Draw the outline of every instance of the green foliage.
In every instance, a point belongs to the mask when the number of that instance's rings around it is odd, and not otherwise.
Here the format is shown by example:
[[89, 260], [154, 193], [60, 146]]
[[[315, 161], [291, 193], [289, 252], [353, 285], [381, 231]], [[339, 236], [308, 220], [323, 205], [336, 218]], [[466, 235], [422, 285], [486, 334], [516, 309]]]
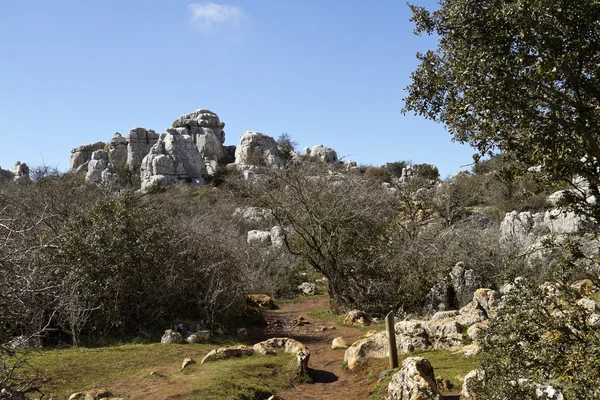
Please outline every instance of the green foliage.
[[515, 384], [516, 379], [526, 379], [531, 383], [545, 383], [563, 391], [566, 399], [600, 399], [600, 370], [597, 363], [600, 358], [600, 332], [596, 325], [597, 316], [593, 316], [591, 312], [576, 304], [576, 300], [580, 295], [567, 285], [556, 283], [543, 289], [530, 282], [518, 281], [515, 291], [506, 296], [505, 303], [496, 317], [491, 320], [490, 330], [483, 343], [484, 357], [482, 366], [486, 377], [482, 395], [485, 399], [534, 398], [534, 388], [527, 384]]
[[283, 159], [286, 163], [291, 160], [294, 153], [298, 144], [298, 143], [293, 141], [288, 133], [282, 133], [277, 139], [276, 143], [279, 149], [283, 155]]
[[420, 178], [431, 180], [435, 180], [439, 179], [439, 172], [438, 168], [434, 165], [430, 164], [417, 164], [413, 166], [414, 172], [414, 176]]
[[391, 176], [395, 178], [400, 178], [402, 175], [402, 170], [408, 166], [410, 164], [406, 161], [398, 161], [396, 162], [386, 163], [385, 166], [386, 169]]
[[[404, 109], [443, 123], [458, 141], [469, 144], [476, 148], [479, 156], [499, 151], [513, 156], [525, 166], [541, 165], [552, 181], [571, 180], [575, 174], [589, 179], [591, 195], [598, 196], [600, 157], [600, 119], [598, 57], [600, 50], [600, 27], [597, 22], [600, 14], [600, 3], [596, 0], [573, 1], [569, 0], [549, 1], [543, 0], [502, 2], [494, 0], [442, 0], [437, 11], [431, 12], [420, 6], [411, 6], [417, 34], [436, 34], [439, 38], [437, 49], [416, 55], [421, 63], [413, 73]], [[579, 199], [571, 199], [581, 207], [579, 211], [589, 213], [600, 221], [600, 205], [590, 205]]]

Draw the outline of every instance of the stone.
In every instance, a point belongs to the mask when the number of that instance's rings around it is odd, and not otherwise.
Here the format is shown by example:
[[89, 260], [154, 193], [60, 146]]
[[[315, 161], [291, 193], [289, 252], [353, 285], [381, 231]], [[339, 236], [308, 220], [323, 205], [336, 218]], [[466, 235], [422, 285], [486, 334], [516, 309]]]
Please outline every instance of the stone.
[[161, 339], [161, 343], [172, 343], [179, 344], [184, 343], [184, 340], [181, 334], [178, 332], [169, 329], [165, 331], [165, 332]]
[[208, 362], [218, 361], [219, 360], [233, 358], [238, 358], [244, 356], [250, 356], [254, 354], [254, 350], [248, 346], [242, 345], [237, 345], [239, 346], [224, 347], [212, 350], [205, 356], [201, 362], [201, 364]]
[[494, 290], [485, 288], [477, 289], [473, 296], [473, 302], [477, 302], [477, 303], [485, 313], [488, 318], [490, 318], [496, 314], [497, 310], [500, 306], [502, 301], [502, 297], [499, 293]]
[[143, 159], [149, 154], [151, 149], [159, 141], [159, 135], [155, 131], [139, 127], [129, 130], [125, 138], [127, 142], [127, 158], [126, 162], [129, 168], [135, 171], [139, 170], [142, 164]]
[[343, 337], [337, 337], [333, 339], [331, 347], [333, 350], [340, 349], [346, 349], [348, 348], [348, 344], [346, 342]]
[[560, 206], [565, 199], [565, 195], [571, 190], [559, 190], [549, 195], [546, 201], [549, 206], [555, 207]]
[[313, 295], [317, 294], [317, 289], [316, 284], [308, 282], [304, 282], [298, 286], [298, 290], [299, 290], [305, 295]]
[[271, 232], [269, 231], [252, 230], [247, 233], [247, 243], [251, 245], [262, 247], [266, 247], [271, 245]]
[[536, 225], [536, 219], [531, 212], [526, 212], [518, 213], [517, 211], [513, 211], [506, 214], [500, 226], [501, 236], [501, 240], [514, 242], [522, 246], [526, 246], [532, 244], [532, 238], [528, 237], [532, 230]]
[[352, 326], [356, 325], [357, 326], [370, 326], [372, 323], [372, 318], [366, 313], [360, 310], [352, 310], [346, 314], [344, 321], [344, 325]]
[[434, 314], [431, 318], [432, 321], [440, 320], [457, 317], [459, 315], [459, 311], [457, 310], [451, 310], [447, 311], [440, 311]]
[[345, 352], [344, 358], [344, 362], [348, 367], [350, 369], [354, 369], [361, 359], [375, 358], [378, 359], [388, 357], [389, 353], [388, 346], [388, 337], [386, 332], [380, 332], [369, 337], [361, 339], [352, 344]]
[[241, 136], [235, 152], [235, 164], [240, 165], [246, 165], [280, 167], [284, 166], [283, 155], [279, 149], [275, 140], [270, 136], [254, 131], [245, 131]]
[[473, 269], [466, 269], [463, 262], [458, 262], [453, 268], [449, 274], [450, 280], [450, 284], [454, 291], [458, 304], [466, 303], [471, 300], [475, 291], [483, 286], [483, 281]]
[[468, 358], [479, 354], [483, 351], [482, 350], [479, 343], [473, 343], [463, 347], [461, 350], [466, 358]]
[[74, 400], [85, 399], [85, 392], [76, 392], [71, 395], [70, 395], [68, 400]]
[[467, 334], [470, 339], [475, 343], [479, 343], [483, 340], [484, 336], [489, 329], [489, 325], [486, 320], [486, 322], [478, 322], [470, 326], [467, 330]]
[[283, 248], [285, 245], [285, 237], [286, 233], [283, 228], [279, 226], [276, 226], [272, 227], [270, 232], [271, 236], [271, 243], [274, 248]]
[[576, 304], [582, 307], [588, 311], [592, 313], [594, 313], [600, 311], [600, 306], [593, 300], [589, 298], [582, 298], [578, 300], [577, 300]]
[[182, 363], [182, 365], [181, 369], [185, 369], [188, 366], [192, 364], [196, 364], [196, 360], [195, 362], [192, 358], [185, 358]]
[[331, 148], [325, 146], [321, 144], [313, 146], [308, 155], [312, 157], [318, 158], [323, 161], [327, 163], [334, 163], [339, 161], [336, 151]]
[[204, 342], [210, 339], [212, 335], [210, 331], [206, 330], [204, 330], [193, 333], [186, 338], [186, 341], [190, 343], [199, 343]]
[[302, 374], [308, 372], [308, 364], [310, 356], [310, 351], [305, 345], [298, 341], [293, 339], [284, 337], [285, 338], [272, 338], [254, 345], [253, 350], [257, 353], [265, 355], [270, 355], [275, 354], [280, 348], [286, 353], [291, 353], [296, 354], [299, 371]]
[[182, 134], [189, 135], [195, 144], [198, 151], [203, 158], [209, 175], [214, 175], [217, 171], [218, 164], [226, 164], [230, 159], [223, 144], [225, 141], [224, 122], [221, 122], [217, 114], [207, 109], [199, 109], [191, 113], [183, 115], [173, 123], [173, 128], [180, 129]]
[[434, 370], [430, 363], [427, 359], [420, 357], [413, 357], [403, 360], [401, 370], [393, 375], [391, 381], [388, 386], [388, 400], [440, 400], [442, 397], [438, 390], [435, 379]]
[[113, 395], [109, 390], [105, 388], [100, 388], [102, 389], [95, 389], [87, 391], [85, 396], [85, 400], [100, 400], [100, 399], [108, 397], [112, 397]]
[[584, 217], [573, 212], [568, 212], [557, 209], [552, 209], [547, 211], [544, 215], [543, 225], [549, 229], [551, 233], [558, 234], [577, 234], [585, 231], [588, 224]]
[[141, 186], [142, 191], [146, 191], [155, 185], [166, 186], [178, 183], [186, 183], [194, 185], [204, 185], [207, 172], [204, 161], [195, 146], [189, 135], [181, 135], [174, 129], [168, 129], [166, 134], [161, 135], [155, 145], [151, 148], [150, 152], [143, 160], [140, 168]]
[[97, 150], [92, 153], [91, 158], [88, 163], [88, 168], [85, 180], [91, 183], [101, 184], [102, 180], [103, 172], [108, 169], [110, 164], [108, 152], [104, 150]]
[[267, 295], [263, 294], [249, 294], [247, 297], [247, 304], [251, 306], [273, 310], [273, 309], [277, 309], [277, 306], [271, 297]]
[[584, 279], [576, 281], [570, 286], [579, 293], [583, 295], [587, 295], [588, 294], [594, 290], [594, 286], [593, 282], [589, 279]]
[[461, 394], [461, 400], [485, 400], [484, 398], [475, 394], [475, 391], [482, 388], [485, 384], [485, 372], [481, 369], [477, 369], [469, 372], [465, 377], [463, 383]]
[[270, 210], [258, 207], [239, 207], [241, 208], [236, 208], [233, 214], [233, 217], [241, 218], [249, 221], [258, 222], [270, 221], [273, 217]]
[[70, 165], [70, 171], [74, 173], [87, 172], [87, 165], [91, 158], [93, 152], [99, 150], [103, 150], [107, 144], [103, 142], [95, 142], [97, 143], [89, 144], [77, 147], [71, 150]]
[[27, 164], [17, 161], [15, 165], [10, 171], [14, 176], [13, 180], [16, 182], [29, 182], [30, 180], [30, 170]]

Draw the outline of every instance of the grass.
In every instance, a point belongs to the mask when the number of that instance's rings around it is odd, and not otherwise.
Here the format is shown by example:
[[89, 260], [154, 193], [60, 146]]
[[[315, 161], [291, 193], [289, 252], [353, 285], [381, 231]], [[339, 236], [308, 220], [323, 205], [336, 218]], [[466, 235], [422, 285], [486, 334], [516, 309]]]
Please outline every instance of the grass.
[[[455, 388], [452, 392], [456, 393], [460, 392], [462, 385], [462, 380], [467, 373], [474, 369], [478, 368], [481, 362], [481, 356], [465, 358], [462, 353], [456, 353], [446, 350], [435, 350], [433, 351], [418, 352], [403, 354], [399, 354], [399, 365], [401, 366], [404, 359], [411, 357], [424, 357], [432, 364], [436, 377], [441, 377], [445, 380], [449, 380]], [[360, 369], [363, 376], [372, 381], [369, 399], [376, 400], [384, 398], [387, 387], [393, 376], [400, 368], [394, 370], [390, 370], [388, 364], [388, 359], [382, 360], [369, 360]]]
[[[199, 363], [207, 352], [224, 344], [187, 344], [183, 345], [163, 344], [133, 344], [113, 346], [101, 348], [73, 348], [40, 352], [31, 356], [29, 362], [52, 379], [45, 389], [56, 398], [68, 398], [72, 393], [102, 387], [106, 387], [116, 395], [126, 398], [143, 398], [150, 394], [150, 398], [223, 399], [251, 400], [263, 398], [287, 387], [300, 378], [294, 374], [295, 356], [291, 354], [279, 354], [275, 356], [266, 356], [258, 355], [203, 364]], [[190, 357], [199, 362], [188, 366], [185, 370], [181, 370], [181, 363], [185, 357]]]

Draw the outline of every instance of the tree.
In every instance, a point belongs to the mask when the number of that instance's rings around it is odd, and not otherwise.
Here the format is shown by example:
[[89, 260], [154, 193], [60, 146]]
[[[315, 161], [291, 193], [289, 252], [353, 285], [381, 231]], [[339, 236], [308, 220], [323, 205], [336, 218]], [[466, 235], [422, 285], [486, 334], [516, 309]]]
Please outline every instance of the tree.
[[[408, 94], [403, 112], [411, 111], [444, 124], [458, 142], [471, 144], [479, 152], [475, 157], [498, 150], [513, 155], [527, 166], [540, 165], [552, 180], [571, 182], [575, 174], [587, 179], [591, 195], [598, 196], [600, 155], [600, 2], [596, 0], [518, 0], [512, 1], [490, 0], [441, 0], [439, 10], [431, 12], [422, 7], [411, 5], [416, 34], [436, 34], [439, 38], [437, 49], [417, 54], [420, 64], [412, 74], [412, 82], [407, 88]], [[583, 194], [570, 199], [582, 210], [600, 220], [600, 205], [592, 207], [585, 203]]]
[[284, 158], [284, 161], [287, 162], [291, 160], [293, 155], [295, 152], [296, 147], [298, 143], [292, 140], [290, 135], [287, 133], [281, 133], [277, 140], [277, 144], [279, 149], [282, 153]]

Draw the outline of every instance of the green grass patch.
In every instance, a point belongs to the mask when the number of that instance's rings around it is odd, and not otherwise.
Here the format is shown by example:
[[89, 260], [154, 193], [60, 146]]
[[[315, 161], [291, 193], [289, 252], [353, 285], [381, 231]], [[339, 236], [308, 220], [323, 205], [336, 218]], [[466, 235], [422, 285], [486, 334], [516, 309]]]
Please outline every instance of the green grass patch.
[[[295, 354], [280, 354], [273, 356], [254, 355], [240, 358], [199, 364], [206, 353], [215, 348], [233, 343], [213, 344], [133, 344], [113, 346], [101, 348], [74, 348], [44, 351], [32, 354], [29, 358], [30, 363], [51, 379], [45, 390], [56, 398], [68, 398], [72, 393], [102, 387], [110, 389], [114, 394], [128, 398], [129, 393], [119, 393], [119, 388], [123, 386], [149, 390], [156, 397], [180, 396], [191, 399], [223, 399], [248, 400], [261, 399], [287, 387], [302, 378], [295, 375]], [[181, 363], [187, 356], [198, 362], [181, 371]]]

